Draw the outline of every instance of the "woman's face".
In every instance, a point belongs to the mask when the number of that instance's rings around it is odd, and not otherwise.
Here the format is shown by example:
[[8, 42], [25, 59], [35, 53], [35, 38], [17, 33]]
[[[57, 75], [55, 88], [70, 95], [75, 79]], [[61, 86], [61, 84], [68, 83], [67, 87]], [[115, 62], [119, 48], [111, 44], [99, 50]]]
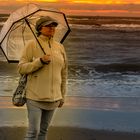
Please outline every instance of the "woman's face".
[[42, 35], [49, 37], [53, 37], [53, 36], [55, 32], [55, 26], [54, 26], [50, 24], [51, 25], [43, 26], [41, 27], [40, 31]]

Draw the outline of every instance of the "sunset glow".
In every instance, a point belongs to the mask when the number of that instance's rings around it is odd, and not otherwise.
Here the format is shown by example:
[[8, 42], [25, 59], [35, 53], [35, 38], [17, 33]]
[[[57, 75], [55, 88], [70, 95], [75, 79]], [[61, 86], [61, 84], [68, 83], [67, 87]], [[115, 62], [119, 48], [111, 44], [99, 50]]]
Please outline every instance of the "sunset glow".
[[78, 3], [85, 3], [98, 4], [129, 4], [127, 3], [136, 4], [140, 4], [140, 1], [136, 0], [124, 0], [126, 1], [122, 0], [71, 0], [71, 2]]
[[[80, 3], [95, 4], [140, 4], [140, 1], [138, 0], [16, 0], [14, 1], [21, 2], [59, 2], [57, 3], [61, 2], [65, 2], [64, 3], [68, 2], [71, 3], [75, 3], [79, 4]], [[4, 1], [2, 0], [0, 0], [0, 1]], [[4, 0], [7, 1], [9, 0]]]
[[37, 2], [58, 2], [58, 0], [34, 0]]
[[81, 15], [100, 16], [130, 16], [139, 17], [140, 13], [140, 0], [11, 0], [0, 0], [0, 13], [10, 13], [14, 11], [20, 7], [24, 6], [26, 4], [33, 3], [41, 6], [42, 7], [49, 7], [60, 10], [66, 14], [71, 15]]
[[58, 0], [15, 0], [18, 2], [58, 2]]

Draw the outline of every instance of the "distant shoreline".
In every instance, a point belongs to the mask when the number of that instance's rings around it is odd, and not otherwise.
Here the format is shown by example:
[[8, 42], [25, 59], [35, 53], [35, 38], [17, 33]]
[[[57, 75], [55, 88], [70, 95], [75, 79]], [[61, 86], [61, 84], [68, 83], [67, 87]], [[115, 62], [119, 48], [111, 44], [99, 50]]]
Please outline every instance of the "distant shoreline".
[[[86, 17], [91, 18], [89, 17], [94, 18], [117, 18], [124, 19], [122, 18], [131, 19], [140, 19], [140, 17], [133, 17], [129, 16], [131, 17], [125, 16], [120, 16], [122, 17], [116, 16], [94, 16], [86, 15], [88, 16], [82, 15], [65, 15], [68, 17], [74, 17], [72, 18], [76, 17], [74, 18]], [[0, 16], [6, 16], [6, 17], [10, 15], [11, 14], [7, 14], [1, 13]]]
[[[73, 24], [77, 24], [90, 25], [94, 25], [101, 26], [103, 24], [140, 24], [140, 17], [121, 17], [105, 16], [85, 16], [73, 15], [69, 15], [67, 16], [68, 22], [68, 23]], [[10, 14], [0, 14], [0, 18], [1, 16], [0, 21], [1, 22], [5, 22]]]
[[[68, 21], [72, 24], [80, 24], [78, 23], [82, 24], [80, 23], [87, 25], [95, 25], [99, 26], [97, 25], [108, 24], [140, 24], [140, 17], [120, 17], [104, 16], [68, 16]], [[85, 20], [81, 20], [83, 19], [85, 18]]]
[[[117, 17], [109, 16], [86, 16], [72, 15], [68, 15], [67, 17], [66, 15], [69, 24], [80, 25], [88, 25], [92, 26], [92, 25], [96, 27], [100, 27], [105, 24], [111, 25], [115, 24], [119, 24], [119, 25], [123, 24], [130, 25], [137, 24], [135, 25], [140, 25], [140, 17], [119, 17], [115, 16]], [[10, 14], [0, 14], [0, 22], [5, 22]], [[0, 26], [1, 27], [2, 27], [2, 23]]]

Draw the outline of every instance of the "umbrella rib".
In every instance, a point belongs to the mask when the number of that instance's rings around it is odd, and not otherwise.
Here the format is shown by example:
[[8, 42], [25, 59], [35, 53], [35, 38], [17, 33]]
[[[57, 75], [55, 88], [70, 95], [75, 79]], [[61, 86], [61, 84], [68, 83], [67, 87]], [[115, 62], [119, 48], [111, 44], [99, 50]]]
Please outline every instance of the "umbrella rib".
[[40, 43], [32, 29], [30, 25], [28, 20], [25, 18], [25, 21], [33, 34], [36, 40], [44, 54], [46, 54], [46, 53], [42, 47]]

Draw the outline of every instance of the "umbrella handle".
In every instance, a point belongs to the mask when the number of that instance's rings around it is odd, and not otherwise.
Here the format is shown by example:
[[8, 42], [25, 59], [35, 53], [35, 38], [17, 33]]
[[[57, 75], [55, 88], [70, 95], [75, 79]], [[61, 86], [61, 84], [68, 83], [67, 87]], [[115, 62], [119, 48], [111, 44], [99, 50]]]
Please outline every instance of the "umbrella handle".
[[25, 21], [29, 27], [34, 36], [40, 47], [44, 54], [46, 55], [46, 53], [42, 47], [38, 39], [32, 29], [30, 25], [28, 20], [25, 18]]

